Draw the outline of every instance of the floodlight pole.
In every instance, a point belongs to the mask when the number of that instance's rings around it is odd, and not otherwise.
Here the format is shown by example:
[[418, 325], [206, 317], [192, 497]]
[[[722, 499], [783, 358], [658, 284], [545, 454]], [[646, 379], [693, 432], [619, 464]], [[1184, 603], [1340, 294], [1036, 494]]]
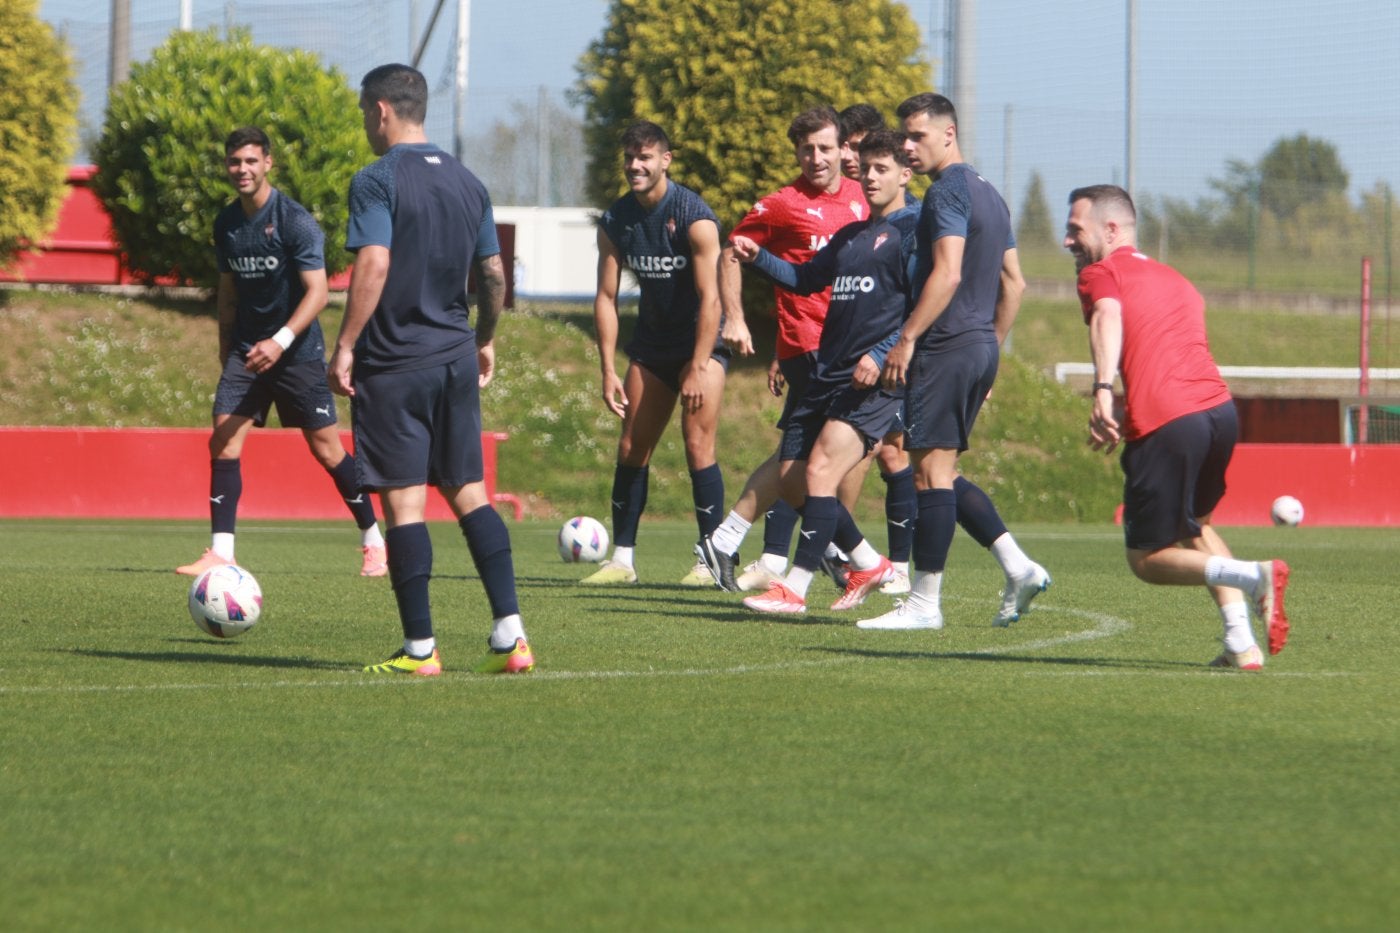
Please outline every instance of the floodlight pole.
[[456, 62], [454, 88], [454, 156], [460, 161], [464, 161], [466, 145], [466, 107], [468, 82], [471, 0], [458, 0], [458, 16]]
[[1136, 198], [1135, 185], [1136, 140], [1135, 135], [1136, 111], [1136, 82], [1135, 73], [1137, 54], [1137, 0], [1126, 0], [1127, 4], [1126, 16], [1125, 93], [1125, 187], [1130, 197]]
[[192, 8], [193, 0], [180, 0], [179, 31], [192, 31]]
[[1371, 260], [1368, 256], [1362, 258], [1359, 372], [1359, 388], [1360, 403], [1358, 411], [1357, 438], [1358, 443], [1364, 445], [1368, 441], [1369, 389], [1369, 331], [1371, 303]]
[[111, 26], [109, 38], [109, 65], [108, 86], [109, 90], [129, 79], [130, 69], [130, 49], [131, 7], [130, 0], [111, 0]]

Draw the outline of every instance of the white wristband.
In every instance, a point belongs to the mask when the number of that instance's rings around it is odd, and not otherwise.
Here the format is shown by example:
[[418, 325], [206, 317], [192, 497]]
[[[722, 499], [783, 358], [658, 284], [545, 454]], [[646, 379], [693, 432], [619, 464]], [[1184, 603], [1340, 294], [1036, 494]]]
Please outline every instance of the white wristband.
[[297, 337], [288, 327], [284, 326], [270, 338], [280, 346], [283, 351], [287, 350]]

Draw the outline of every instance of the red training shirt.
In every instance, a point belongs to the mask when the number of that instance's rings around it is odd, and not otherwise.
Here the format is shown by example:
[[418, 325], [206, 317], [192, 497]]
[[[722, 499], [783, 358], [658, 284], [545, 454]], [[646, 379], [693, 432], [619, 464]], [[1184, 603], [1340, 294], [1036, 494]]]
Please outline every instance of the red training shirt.
[[1122, 351], [1119, 366], [1126, 392], [1125, 438], [1131, 441], [1143, 437], [1175, 418], [1216, 407], [1232, 397], [1209, 351], [1205, 322], [1205, 301], [1192, 284], [1172, 267], [1155, 261], [1128, 245], [1080, 271], [1077, 287], [1086, 324], [1090, 321], [1096, 301], [1115, 298], [1122, 307]]
[[[859, 183], [844, 176], [835, 194], [814, 187], [803, 175], [795, 181], [758, 201], [730, 234], [747, 236], [781, 259], [795, 263], [807, 262], [841, 227], [868, 218], [868, 206]], [[804, 297], [775, 287], [778, 325], [777, 357], [784, 359], [817, 350], [830, 297], [830, 288]]]

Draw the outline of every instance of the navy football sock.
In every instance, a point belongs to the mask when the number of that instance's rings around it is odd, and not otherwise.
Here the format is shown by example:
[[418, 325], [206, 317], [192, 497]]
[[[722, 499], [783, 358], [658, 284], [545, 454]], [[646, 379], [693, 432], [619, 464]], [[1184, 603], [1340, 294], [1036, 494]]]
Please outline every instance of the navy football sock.
[[474, 564], [481, 579], [490, 604], [493, 620], [519, 613], [511, 543], [508, 531], [502, 519], [492, 506], [484, 505], [459, 518], [458, 524], [465, 538]]
[[222, 533], [233, 534], [235, 530], [237, 509], [242, 490], [241, 463], [238, 458], [232, 459], [215, 459], [211, 461], [210, 503], [211, 531], [216, 534]]
[[944, 570], [956, 527], [957, 507], [955, 493], [949, 489], [926, 489], [918, 492], [917, 496], [919, 507], [913, 546], [913, 563], [916, 570], [922, 572], [940, 572]]
[[779, 499], [764, 516], [765, 523], [763, 553], [776, 555], [786, 559], [791, 547], [792, 536], [801, 518], [796, 509], [783, 499]]
[[697, 525], [702, 538], [711, 534], [724, 518], [724, 485], [721, 469], [717, 463], [697, 471], [693, 470], [690, 473]]
[[848, 555], [866, 539], [849, 512], [838, 500], [837, 506], [838, 510], [835, 530], [831, 540], [837, 547]]
[[984, 548], [989, 548], [1007, 529], [989, 496], [979, 487], [961, 476], [955, 479], [953, 491], [956, 497], [957, 523]]
[[912, 466], [891, 474], [881, 474], [886, 486], [885, 507], [890, 561], [902, 563], [908, 561], [911, 553], [914, 529], [918, 508], [917, 497]]
[[398, 607], [404, 638], [411, 640], [420, 640], [434, 637], [429, 600], [429, 584], [432, 572], [433, 550], [426, 523], [419, 522], [389, 528], [385, 536], [386, 540], [389, 576]]
[[648, 487], [648, 466], [632, 467], [617, 464], [615, 472], [611, 503], [614, 546], [635, 547], [638, 527], [646, 503]]
[[334, 482], [338, 491], [352, 514], [358, 528], [363, 531], [376, 523], [377, 519], [371, 493], [360, 488], [355, 460], [348, 452], [336, 466], [327, 470]]
[[842, 508], [837, 498], [829, 496], [821, 497], [808, 496], [803, 504], [801, 532], [793, 560], [794, 566], [815, 573], [836, 530]]

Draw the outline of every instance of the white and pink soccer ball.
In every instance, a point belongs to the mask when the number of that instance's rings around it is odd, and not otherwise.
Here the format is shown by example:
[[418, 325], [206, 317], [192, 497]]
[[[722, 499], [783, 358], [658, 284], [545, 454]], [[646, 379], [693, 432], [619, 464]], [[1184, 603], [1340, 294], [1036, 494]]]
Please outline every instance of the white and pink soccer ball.
[[257, 623], [263, 608], [263, 597], [259, 584], [247, 570], [232, 564], [214, 566], [199, 575], [193, 582], [189, 591], [188, 606], [191, 617], [201, 630], [217, 638], [231, 638], [246, 632]]
[[1304, 519], [1304, 509], [1302, 504], [1297, 498], [1287, 495], [1276, 498], [1273, 502], [1271, 508], [1271, 517], [1274, 524], [1280, 526], [1298, 526]]
[[565, 522], [558, 534], [558, 549], [561, 559], [567, 563], [590, 562], [601, 562], [607, 554], [609, 542], [608, 532], [601, 522], [588, 516], [577, 516]]

